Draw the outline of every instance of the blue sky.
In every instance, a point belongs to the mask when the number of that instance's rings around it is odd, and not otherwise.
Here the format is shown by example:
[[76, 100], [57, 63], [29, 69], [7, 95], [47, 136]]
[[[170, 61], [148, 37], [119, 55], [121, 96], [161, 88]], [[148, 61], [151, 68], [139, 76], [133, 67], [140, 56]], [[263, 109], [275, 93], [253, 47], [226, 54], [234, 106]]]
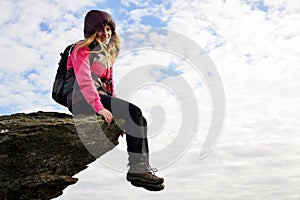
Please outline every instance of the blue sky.
[[[2, 14], [1, 29], [3, 30], [8, 29], [12, 31], [18, 31], [19, 34], [15, 36], [10, 33], [3, 31], [1, 35], [4, 43], [2, 50], [8, 54], [7, 47], [14, 49], [15, 45], [21, 52], [29, 50], [27, 53], [31, 55], [26, 64], [22, 61], [26, 55], [21, 53], [14, 58], [10, 55], [5, 55], [6, 61], [1, 66], [3, 76], [8, 77], [0, 82], [7, 87], [7, 82], [13, 82], [13, 76], [20, 78], [30, 87], [30, 97], [22, 93], [22, 87], [27, 87], [22, 83], [14, 83], [15, 88], [9, 91], [9, 96], [2, 94], [1, 98], [3, 101], [0, 107], [0, 114], [10, 114], [18, 112], [26, 112], [35, 111], [39, 109], [56, 110], [65, 110], [57, 105], [50, 99], [51, 83], [54, 75], [59, 53], [68, 43], [73, 42], [82, 38], [82, 34], [83, 18], [86, 12], [91, 9], [101, 9], [110, 12], [113, 16], [120, 31], [124, 31], [129, 28], [139, 25], [161, 27], [166, 27], [166, 22], [163, 22], [159, 16], [161, 13], [161, 8], [166, 8], [170, 7], [170, 2], [163, 5], [158, 1], [139, 3], [136, 1], [123, 1], [115, 0], [110, 2], [102, 1], [89, 1], [76, 5], [76, 3], [72, 4], [67, 1], [63, 3], [51, 2], [35, 3], [30, 1], [13, 4], [6, 2], [1, 3]], [[19, 103], [14, 100], [16, 96], [19, 97], [23, 96], [27, 103]], [[45, 85], [41, 85], [37, 78], [42, 74]], [[149, 5], [156, 5], [157, 7], [155, 12], [150, 11]], [[41, 10], [49, 8], [49, 11], [54, 10], [53, 15]], [[8, 69], [7, 65], [12, 65], [16, 71], [12, 71]], [[47, 68], [47, 72], [52, 73], [45, 76], [43, 68]], [[39, 108], [35, 108], [39, 101], [43, 102]], [[143, 14], [139, 13], [140, 8], [146, 11]], [[31, 105], [26, 105], [30, 102], [30, 98], [34, 103]], [[52, 40], [56, 40], [54, 44], [49, 44]], [[20, 13], [20, 18], [13, 13]], [[139, 11], [135, 14], [130, 14], [135, 11]], [[28, 11], [29, 6], [32, 11]], [[26, 25], [22, 22], [26, 20]], [[11, 61], [13, 58], [16, 62]]]
[[[212, 115], [211, 96], [203, 78], [198, 76], [187, 63], [165, 52], [142, 52], [122, 57], [114, 66], [115, 80], [120, 83], [127, 74], [140, 66], [159, 64], [170, 67], [163, 71], [162, 78], [169, 80], [179, 75], [185, 78], [194, 92], [197, 100], [200, 125], [194, 141], [182, 157], [168, 167], [158, 173], [166, 177], [167, 183], [165, 192], [153, 194], [132, 187], [124, 180], [124, 173], [109, 169], [98, 162], [94, 163], [86, 170], [78, 175], [79, 183], [67, 188], [59, 199], [96, 199], [103, 196], [109, 198], [140, 199], [142, 195], [146, 199], [252, 199], [299, 199], [300, 135], [299, 125], [300, 111], [299, 101], [300, 75], [299, 71], [300, 55], [299, 47], [300, 41], [299, 33], [300, 27], [300, 5], [298, 0], [213, 0], [209, 1], [199, 0], [154, 0], [150, 1], [134, 0], [82, 0], [7, 1], [0, 2], [0, 37], [1, 43], [0, 52], [1, 56], [0, 71], [0, 115], [23, 112], [50, 111], [70, 113], [51, 99], [51, 89], [55, 74], [60, 53], [68, 44], [83, 38], [83, 20], [85, 13], [91, 9], [100, 9], [108, 11], [115, 19], [118, 33], [126, 34], [127, 30], [149, 27], [158, 27], [178, 32], [204, 49], [214, 64], [222, 80], [226, 97], [226, 121], [224, 125], [222, 135], [213, 152], [205, 160], [199, 160], [200, 149], [209, 128]], [[162, 89], [157, 85], [151, 89], [148, 84], [146, 88], [142, 86], [132, 94], [133, 101], [141, 105], [149, 122], [153, 121], [150, 110], [158, 105], [163, 105], [167, 120], [160, 134], [154, 136], [149, 140], [153, 153], [168, 145], [171, 140], [175, 139], [180, 125], [180, 101], [171, 95], [172, 91], [166, 87]], [[150, 72], [137, 77], [142, 80], [147, 78]], [[188, 51], [193, 51], [189, 46], [181, 45]], [[121, 150], [125, 148], [124, 140], [120, 145]], [[132, 35], [139, 39], [146, 35]], [[153, 37], [159, 42], [164, 37]], [[154, 157], [153, 162], [159, 165], [159, 161]], [[119, 189], [117, 193], [111, 186]]]

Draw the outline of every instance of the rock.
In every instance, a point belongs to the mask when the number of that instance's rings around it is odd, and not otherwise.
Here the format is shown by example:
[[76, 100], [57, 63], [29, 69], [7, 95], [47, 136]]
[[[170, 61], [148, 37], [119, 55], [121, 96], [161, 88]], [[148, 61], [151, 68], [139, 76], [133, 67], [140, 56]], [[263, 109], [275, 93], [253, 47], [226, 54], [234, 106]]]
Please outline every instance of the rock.
[[121, 120], [115, 121], [110, 125], [107, 125], [103, 120], [94, 116], [82, 116], [78, 117], [74, 120], [72, 116], [67, 114], [54, 112], [38, 112], [27, 114], [16, 114], [4, 116], [0, 116], [0, 199], [49, 199], [57, 197], [61, 195], [63, 190], [69, 185], [76, 183], [77, 179], [72, 177], [77, 173], [87, 168], [88, 164], [112, 149], [118, 144], [118, 138], [121, 132], [120, 127], [125, 123]]

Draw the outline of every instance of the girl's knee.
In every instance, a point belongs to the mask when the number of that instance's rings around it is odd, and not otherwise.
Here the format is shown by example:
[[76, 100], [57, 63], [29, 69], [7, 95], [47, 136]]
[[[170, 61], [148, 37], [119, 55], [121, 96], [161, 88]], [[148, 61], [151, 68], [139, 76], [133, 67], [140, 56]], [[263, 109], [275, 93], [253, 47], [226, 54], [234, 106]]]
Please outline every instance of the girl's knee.
[[140, 125], [147, 126], [147, 122], [140, 108], [133, 104], [130, 104], [130, 113], [131, 117], [135, 120], [134, 121]]
[[140, 108], [135, 105], [130, 103], [129, 110], [132, 115], [138, 116], [142, 116], [142, 112]]

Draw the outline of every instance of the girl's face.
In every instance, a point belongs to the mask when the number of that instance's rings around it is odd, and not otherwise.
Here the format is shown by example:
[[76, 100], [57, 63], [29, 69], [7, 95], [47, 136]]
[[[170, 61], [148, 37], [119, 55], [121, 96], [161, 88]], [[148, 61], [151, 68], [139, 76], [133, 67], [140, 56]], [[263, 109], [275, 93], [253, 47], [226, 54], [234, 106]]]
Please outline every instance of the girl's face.
[[100, 29], [97, 34], [97, 38], [103, 43], [107, 45], [109, 42], [110, 41], [112, 32], [110, 26], [106, 25]]

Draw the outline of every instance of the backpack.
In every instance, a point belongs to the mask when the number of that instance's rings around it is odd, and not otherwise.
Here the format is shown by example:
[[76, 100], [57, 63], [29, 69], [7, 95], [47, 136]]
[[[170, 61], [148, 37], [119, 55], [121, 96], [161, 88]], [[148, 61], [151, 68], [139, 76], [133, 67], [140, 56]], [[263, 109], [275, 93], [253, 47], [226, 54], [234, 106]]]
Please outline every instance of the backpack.
[[[66, 107], [68, 107], [67, 102], [67, 98], [68, 94], [73, 91], [73, 87], [74, 81], [71, 77], [71, 82], [67, 82], [67, 78], [69, 78], [74, 75], [74, 71], [73, 69], [69, 70], [69, 74], [67, 68], [67, 62], [68, 58], [72, 52], [76, 43], [74, 43], [67, 46], [64, 51], [60, 53], [61, 58], [58, 64], [59, 65], [57, 71], [53, 85], [52, 90], [52, 98], [58, 103]], [[109, 95], [113, 95], [104, 87], [102, 87], [102, 84], [99, 84], [99, 88], [98, 86], [96, 90], [104, 92], [104, 94]], [[104, 83], [107, 85], [109, 84], [112, 89], [112, 79], [107, 80], [103, 80], [98, 77], [96, 78], [99, 80], [101, 80], [100, 83]], [[93, 56], [90, 57], [90, 63], [93, 59]], [[89, 49], [93, 49], [92, 43]]]
[[67, 67], [67, 62], [68, 58], [74, 49], [75, 43], [68, 45], [63, 52], [60, 53], [61, 58], [60, 59], [58, 65], [59, 65], [57, 71], [53, 85], [52, 90], [52, 98], [58, 103], [66, 107], [67, 107], [67, 95], [71, 92], [73, 88], [72, 87], [70, 88], [66, 91], [65, 85], [66, 83]]

